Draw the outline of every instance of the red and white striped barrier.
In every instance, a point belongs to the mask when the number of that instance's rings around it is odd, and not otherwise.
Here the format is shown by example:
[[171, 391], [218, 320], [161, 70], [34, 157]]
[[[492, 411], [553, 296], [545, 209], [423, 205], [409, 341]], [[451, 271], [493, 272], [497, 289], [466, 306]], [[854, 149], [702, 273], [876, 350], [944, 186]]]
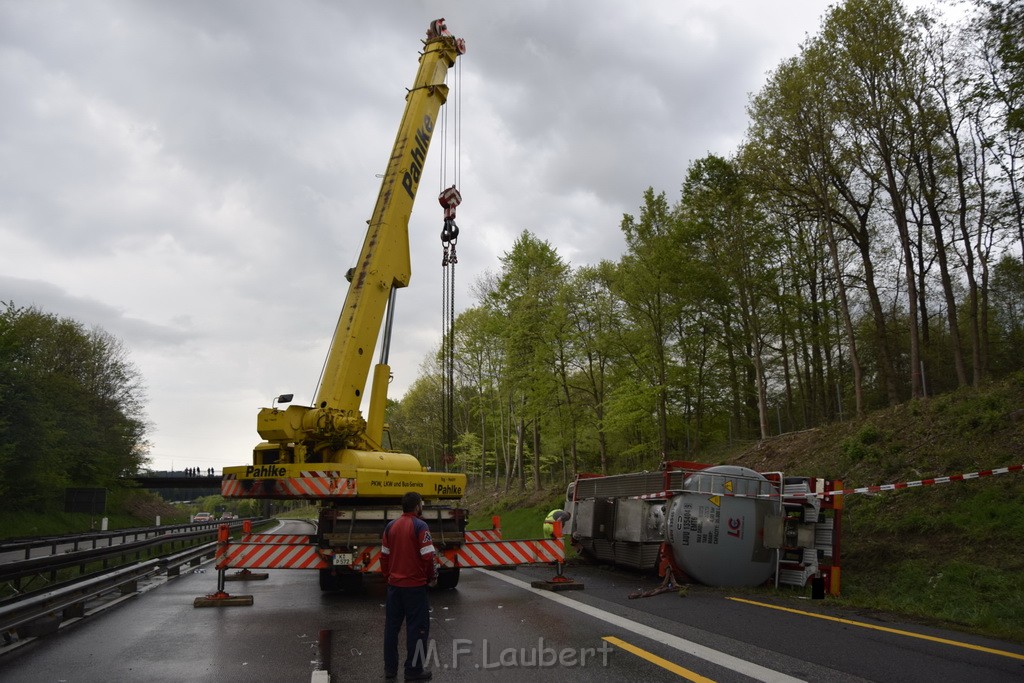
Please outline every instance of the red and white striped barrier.
[[[728, 497], [771, 499], [781, 498], [786, 499], [821, 498], [829, 496], [836, 496], [883, 492], [972, 480], [1009, 473], [1024, 471], [1024, 465], [1011, 465], [1003, 467], [969, 473], [945, 476], [905, 482], [878, 485], [822, 492], [818, 492], [755, 494], [746, 494], [727, 492], [715, 492], [709, 495]], [[667, 498], [679, 493], [693, 493], [702, 494], [707, 492], [699, 491], [665, 490], [660, 492], [631, 497], [635, 499], [658, 499]]]
[[298, 477], [274, 479], [238, 480], [234, 474], [227, 474], [222, 481], [222, 496], [226, 498], [251, 497], [261, 495], [278, 497], [313, 498], [348, 497], [356, 495], [356, 479], [343, 477], [337, 471], [303, 470]]
[[960, 474], [913, 481], [856, 488], [830, 492], [831, 495], [847, 495], [897, 490], [977, 479], [1024, 470], [1024, 465], [1013, 465], [1004, 467], [970, 473]]
[[323, 569], [329, 566], [319, 553], [317, 546], [309, 543], [307, 538], [303, 544], [264, 543], [230, 543], [218, 548], [216, 568], [220, 570], [229, 568], [248, 569]]
[[565, 558], [564, 544], [559, 540], [537, 540], [467, 543], [457, 550], [457, 564], [461, 567], [480, 567], [511, 566], [523, 564], [562, 562]]
[[[437, 555], [439, 563], [445, 568], [464, 567], [491, 567], [564, 561], [564, 546], [553, 540], [526, 540], [524, 541], [485, 541], [465, 544], [454, 550], [441, 550]], [[381, 546], [373, 546], [364, 549], [356, 555], [348, 566], [355, 570], [370, 573], [380, 572]]]
[[248, 535], [243, 535], [238, 542], [250, 544], [263, 544], [280, 545], [284, 544], [293, 545], [310, 544], [309, 535], [271, 534], [250, 534]]
[[468, 531], [464, 532], [465, 539], [467, 543], [473, 543], [493, 541], [502, 541], [501, 530], [499, 529], [490, 529], [486, 530]]

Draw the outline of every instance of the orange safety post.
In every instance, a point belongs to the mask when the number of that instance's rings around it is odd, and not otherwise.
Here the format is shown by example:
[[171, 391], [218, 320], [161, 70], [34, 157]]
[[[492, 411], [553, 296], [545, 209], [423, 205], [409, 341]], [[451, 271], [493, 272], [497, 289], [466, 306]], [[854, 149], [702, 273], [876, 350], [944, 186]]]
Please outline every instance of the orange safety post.
[[[532, 587], [555, 591], [583, 589], [583, 584], [575, 581], [574, 579], [564, 576], [563, 571], [563, 561], [556, 562], [556, 575], [547, 581], [534, 581], [530, 583]], [[553, 535], [561, 550], [561, 555], [564, 560], [565, 553], [562, 524], [561, 520], [555, 520], [553, 526]]]
[[[233, 596], [225, 591], [225, 568], [218, 568], [217, 588], [214, 593], [195, 598], [194, 607], [246, 606], [251, 606], [253, 602], [253, 596]], [[230, 528], [228, 524], [221, 524], [218, 528], [217, 540], [218, 546], [216, 554], [218, 565], [226, 554], [230, 540]]]

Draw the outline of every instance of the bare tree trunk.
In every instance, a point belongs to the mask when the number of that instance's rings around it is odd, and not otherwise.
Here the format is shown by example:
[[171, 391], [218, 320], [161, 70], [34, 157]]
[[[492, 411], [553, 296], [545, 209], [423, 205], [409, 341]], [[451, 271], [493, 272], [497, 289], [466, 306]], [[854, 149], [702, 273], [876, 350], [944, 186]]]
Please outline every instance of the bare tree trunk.
[[515, 456], [516, 468], [518, 479], [518, 487], [521, 491], [525, 490], [524, 450], [525, 426], [525, 422], [523, 417], [519, 416], [516, 422], [516, 433]]
[[[929, 219], [932, 223], [936, 253], [940, 269], [940, 274], [947, 312], [947, 319], [958, 386], [962, 387], [968, 385], [957, 311], [957, 302], [949, 269], [946, 243], [942, 228], [942, 219], [935, 195], [938, 181], [934, 167], [935, 161], [931, 153], [926, 153], [926, 166], [922, 161], [919, 154], [916, 160], [918, 173], [922, 180], [922, 191]], [[973, 280], [973, 274], [968, 274], [969, 281]]]
[[540, 460], [541, 454], [541, 445], [539, 419], [534, 416], [532, 433], [533, 439], [533, 452], [534, 490], [538, 491], [542, 489]]
[[850, 351], [851, 367], [853, 372], [856, 413], [857, 418], [862, 418], [864, 414], [863, 385], [862, 370], [858, 353], [855, 333], [849, 309], [849, 304], [844, 275], [839, 259], [837, 242], [831, 221], [826, 219], [824, 223], [826, 228], [831, 259], [836, 280], [845, 334]]

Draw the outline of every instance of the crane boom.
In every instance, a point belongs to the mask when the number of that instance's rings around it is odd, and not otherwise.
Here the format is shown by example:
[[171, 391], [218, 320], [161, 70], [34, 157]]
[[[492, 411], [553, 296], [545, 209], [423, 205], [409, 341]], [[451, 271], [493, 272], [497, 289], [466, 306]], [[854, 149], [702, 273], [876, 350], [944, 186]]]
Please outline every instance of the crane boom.
[[392, 289], [408, 286], [410, 276], [408, 223], [440, 107], [447, 99], [446, 73], [464, 49], [459, 41], [435, 28], [433, 37], [428, 37], [414, 84], [407, 97], [407, 105], [400, 125], [358, 262], [355, 268], [333, 341], [316, 404], [347, 410], [359, 410], [370, 362], [371, 347], [365, 348], [368, 341], [376, 341]]

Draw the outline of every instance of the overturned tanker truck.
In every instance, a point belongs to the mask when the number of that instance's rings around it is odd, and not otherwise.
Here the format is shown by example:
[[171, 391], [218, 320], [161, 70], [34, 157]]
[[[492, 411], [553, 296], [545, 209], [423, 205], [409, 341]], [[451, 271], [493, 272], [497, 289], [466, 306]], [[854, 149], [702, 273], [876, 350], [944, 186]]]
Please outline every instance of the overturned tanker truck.
[[808, 477], [786, 476], [781, 472], [759, 472], [745, 467], [677, 461], [663, 462], [659, 471], [606, 476], [580, 474], [567, 489], [565, 509], [572, 514], [568, 530], [578, 551], [588, 559], [645, 571], [656, 570], [670, 582], [676, 578], [713, 586], [755, 586], [772, 582], [776, 585], [811, 586], [815, 593], [839, 594], [842, 496], [831, 493], [843, 490], [840, 482]]

